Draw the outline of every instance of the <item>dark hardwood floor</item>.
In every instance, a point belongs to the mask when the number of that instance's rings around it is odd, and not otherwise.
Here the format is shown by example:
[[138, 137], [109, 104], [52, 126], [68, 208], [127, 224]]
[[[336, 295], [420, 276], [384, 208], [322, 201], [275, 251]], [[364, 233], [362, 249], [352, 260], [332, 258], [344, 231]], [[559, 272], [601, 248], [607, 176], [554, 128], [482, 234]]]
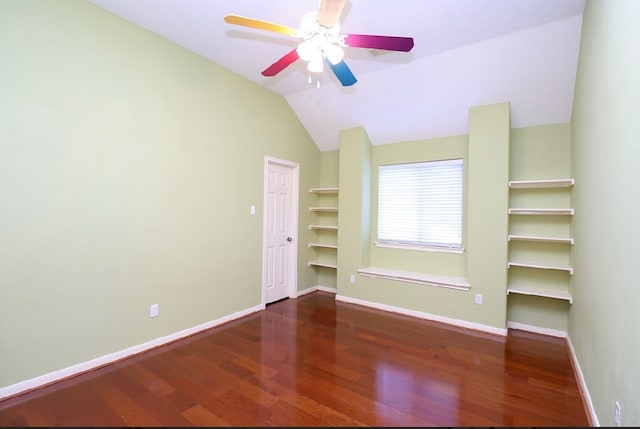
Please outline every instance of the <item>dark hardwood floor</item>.
[[0, 402], [0, 426], [476, 426], [524, 426], [585, 427], [590, 425], [572, 367], [565, 340], [513, 330], [505, 337], [482, 333], [336, 301], [331, 293], [315, 292], [308, 295], [271, 304], [265, 310], [105, 367]]

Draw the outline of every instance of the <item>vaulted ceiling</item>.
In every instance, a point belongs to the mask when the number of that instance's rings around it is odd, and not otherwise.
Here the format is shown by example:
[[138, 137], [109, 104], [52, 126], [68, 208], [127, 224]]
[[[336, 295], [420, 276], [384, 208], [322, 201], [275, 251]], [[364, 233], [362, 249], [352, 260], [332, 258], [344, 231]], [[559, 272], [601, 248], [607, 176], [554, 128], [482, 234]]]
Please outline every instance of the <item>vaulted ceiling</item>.
[[468, 109], [473, 106], [507, 101], [511, 103], [512, 128], [570, 121], [579, 50], [584, 0], [348, 0], [339, 23], [343, 33], [409, 36], [414, 38], [415, 46], [410, 52], [375, 51], [363, 48], [345, 48], [345, 61], [359, 82], [345, 88], [327, 68], [320, 76], [320, 87], [310, 82], [305, 62], [298, 60], [274, 77], [264, 77], [260, 72], [295, 47], [302, 40], [278, 33], [227, 24], [223, 19], [225, 15], [234, 14], [299, 28], [302, 15], [318, 9], [319, 0], [89, 0], [94, 3], [142, 27], [154, 32], [283, 96], [322, 152], [339, 148], [339, 130], [363, 125], [374, 145], [462, 134], [468, 132]]

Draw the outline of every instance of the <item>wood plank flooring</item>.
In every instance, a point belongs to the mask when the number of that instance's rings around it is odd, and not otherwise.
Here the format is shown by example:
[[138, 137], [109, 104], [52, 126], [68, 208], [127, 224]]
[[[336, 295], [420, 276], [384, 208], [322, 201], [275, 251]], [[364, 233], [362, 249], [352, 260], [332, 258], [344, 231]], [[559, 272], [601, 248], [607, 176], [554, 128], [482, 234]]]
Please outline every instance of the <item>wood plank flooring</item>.
[[0, 401], [0, 426], [356, 426], [523, 426], [586, 427], [590, 425], [572, 367], [565, 340], [513, 330], [505, 337], [473, 331], [336, 301], [333, 294], [315, 292], [296, 299], [289, 299], [271, 304], [265, 310], [125, 360], [19, 396]]

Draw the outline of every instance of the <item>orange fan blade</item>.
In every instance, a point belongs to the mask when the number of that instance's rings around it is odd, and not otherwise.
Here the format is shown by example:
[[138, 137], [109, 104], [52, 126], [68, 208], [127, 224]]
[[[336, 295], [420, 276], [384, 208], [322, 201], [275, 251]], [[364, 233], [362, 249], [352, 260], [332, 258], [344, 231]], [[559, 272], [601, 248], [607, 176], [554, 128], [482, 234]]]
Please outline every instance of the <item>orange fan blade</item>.
[[228, 23], [252, 28], [275, 32], [292, 36], [296, 36], [299, 31], [294, 28], [283, 25], [261, 20], [231, 14], [224, 17], [224, 21]]
[[321, 0], [317, 16], [318, 23], [324, 27], [329, 28], [333, 27], [338, 20], [341, 14], [347, 0]]

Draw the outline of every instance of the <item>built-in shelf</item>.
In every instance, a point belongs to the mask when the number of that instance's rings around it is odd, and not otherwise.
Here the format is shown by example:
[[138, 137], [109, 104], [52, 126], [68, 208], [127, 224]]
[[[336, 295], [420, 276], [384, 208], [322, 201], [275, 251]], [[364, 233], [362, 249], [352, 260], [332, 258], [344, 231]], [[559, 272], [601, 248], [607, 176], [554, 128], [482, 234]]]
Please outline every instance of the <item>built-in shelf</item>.
[[535, 263], [520, 261], [509, 261], [507, 265], [508, 268], [515, 267], [521, 267], [539, 269], [556, 270], [565, 271], [572, 275], [573, 275], [573, 268], [568, 266], [563, 266], [547, 264], [543, 264]]
[[310, 191], [311, 193], [322, 194], [336, 194], [339, 192], [339, 188], [311, 188]]
[[539, 236], [523, 235], [508, 235], [508, 241], [521, 241], [538, 242], [557, 243], [574, 244], [574, 238], [558, 237]]
[[[333, 269], [337, 269], [337, 257], [336, 252], [338, 248], [337, 244], [329, 244], [336, 241], [336, 234], [330, 231], [338, 232], [338, 226], [332, 225], [311, 224], [307, 227], [311, 230], [317, 230], [317, 237], [314, 239], [319, 241], [308, 243], [308, 247], [315, 249], [316, 257], [329, 260], [316, 260], [308, 261], [308, 266], [313, 267], [321, 267]], [[336, 196], [340, 190], [336, 187], [320, 187], [310, 189], [311, 193], [318, 194], [318, 206], [309, 207], [308, 211], [318, 213], [319, 217], [324, 218], [328, 216], [335, 219], [331, 223], [338, 224], [337, 214], [338, 210]], [[323, 212], [330, 215], [322, 215]], [[331, 235], [331, 237], [326, 237], [326, 235]]]
[[518, 294], [536, 296], [551, 298], [556, 299], [567, 300], [571, 305], [572, 301], [572, 295], [568, 291], [564, 291], [549, 289], [525, 286], [510, 285], [507, 289], [507, 294]]
[[337, 231], [338, 230], [338, 226], [324, 225], [309, 225], [308, 228], [312, 230], [333, 230]]
[[308, 246], [310, 247], [329, 248], [333, 249], [337, 249], [337, 245], [333, 244], [317, 243], [309, 243]]
[[336, 269], [337, 267], [338, 266], [334, 263], [321, 261], [309, 261], [308, 264], [308, 266], [313, 266], [331, 268]]
[[310, 206], [309, 211], [316, 212], [336, 212], [338, 211], [338, 207], [311, 207]]
[[[517, 279], [521, 274], [528, 278], [527, 282], [537, 286], [527, 286], [512, 284], [507, 285], [507, 294], [519, 294], [565, 300], [572, 304], [572, 297], [568, 290], [569, 284], [563, 285], [558, 289], [548, 289], [544, 287], [546, 276], [534, 270], [551, 270], [568, 273], [573, 276], [573, 267], [546, 262], [532, 261], [511, 261], [507, 262], [507, 268], [519, 267], [533, 270], [525, 271], [519, 271], [510, 274], [510, 278]], [[570, 199], [570, 188], [574, 186], [575, 180], [571, 178], [564, 179], [520, 180], [509, 181], [508, 185], [511, 190], [523, 190], [518, 193], [518, 200], [527, 199], [540, 203], [540, 197], [551, 196], [545, 191], [539, 193], [534, 190], [539, 189], [560, 189], [561, 193], [567, 192], [566, 199]], [[565, 245], [574, 245], [574, 239], [570, 237], [555, 236], [551, 235], [508, 234], [508, 241], [522, 241], [519, 247], [530, 248], [536, 245], [526, 243], [557, 243]], [[570, 216], [574, 215], [574, 209], [553, 207], [539, 208], [508, 208], [508, 215], [525, 215]], [[526, 224], [535, 221], [530, 218], [523, 218], [517, 222]], [[570, 252], [569, 248], [565, 247], [556, 250], [562, 252]], [[546, 258], [553, 261], [558, 255], [551, 254]], [[533, 194], [526, 194], [525, 190], [532, 190]]]
[[575, 184], [575, 179], [553, 179], [551, 180], [536, 180], [514, 181], [509, 181], [509, 188], [555, 188], [570, 187]]
[[574, 208], [509, 208], [507, 212], [511, 215], [574, 215]]

